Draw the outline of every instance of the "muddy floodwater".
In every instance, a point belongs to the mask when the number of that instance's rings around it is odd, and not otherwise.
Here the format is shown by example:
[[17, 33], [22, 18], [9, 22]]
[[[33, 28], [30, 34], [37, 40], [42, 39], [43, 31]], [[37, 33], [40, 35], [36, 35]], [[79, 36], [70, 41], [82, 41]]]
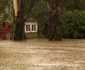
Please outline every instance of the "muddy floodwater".
[[68, 40], [66, 39], [62, 41], [50, 42], [48, 40], [42, 39], [35, 40], [33, 39], [34, 40], [29, 40], [22, 42], [17, 42], [6, 40], [0, 40], [0, 70], [85, 70], [85, 42], [84, 38], [83, 40], [72, 39]]

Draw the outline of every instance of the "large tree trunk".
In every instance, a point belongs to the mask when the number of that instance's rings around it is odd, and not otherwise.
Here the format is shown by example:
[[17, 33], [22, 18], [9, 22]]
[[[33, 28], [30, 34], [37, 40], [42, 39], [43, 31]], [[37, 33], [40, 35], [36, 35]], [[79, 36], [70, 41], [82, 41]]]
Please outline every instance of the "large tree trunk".
[[15, 15], [14, 28], [13, 26], [14, 33], [13, 31], [14, 35], [13, 33], [13, 39], [16, 41], [24, 40], [25, 38], [24, 34], [25, 36], [24, 31], [24, 26], [25, 22], [24, 17], [24, 10], [25, 2], [24, 1], [26, 0], [21, 0], [20, 6], [17, 18]]
[[[14, 0], [14, 3], [18, 1], [18, 5], [19, 5], [19, 11], [18, 11], [18, 15], [15, 15], [15, 17], [14, 17], [14, 23], [13, 23], [13, 36], [12, 37], [13, 37], [13, 40], [15, 40], [15, 41], [23, 41], [23, 40], [26, 40], [26, 37], [25, 38], [24, 25], [25, 25], [25, 22], [28, 18], [29, 17], [29, 14], [31, 12], [31, 9], [32, 9], [35, 3], [35, 0], [30, 0], [26, 3], [27, 0]], [[30, 5], [28, 7], [26, 7], [28, 3], [28, 2], [31, 2], [29, 3]], [[14, 8], [17, 6], [14, 6]], [[15, 11], [15, 14], [17, 11]], [[16, 10], [14, 9], [14, 10]], [[16, 5], [16, 4], [15, 5]]]
[[49, 11], [48, 22], [48, 36], [49, 40], [53, 41], [54, 40], [61, 40], [60, 30], [60, 26], [59, 13], [60, 9], [59, 8], [60, 0], [51, 0], [51, 2], [47, 2], [48, 7]]

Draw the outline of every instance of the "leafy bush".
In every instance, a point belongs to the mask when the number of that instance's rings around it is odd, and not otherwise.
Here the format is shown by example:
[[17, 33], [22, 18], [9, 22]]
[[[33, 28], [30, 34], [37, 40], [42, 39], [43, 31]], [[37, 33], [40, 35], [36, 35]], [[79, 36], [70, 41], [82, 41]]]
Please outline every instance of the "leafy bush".
[[80, 11], [74, 10], [76, 11], [69, 11], [62, 13], [60, 17], [61, 17], [61, 26], [62, 24], [61, 28], [62, 36], [65, 38], [80, 38], [78, 39], [83, 38], [85, 38], [85, 11]]

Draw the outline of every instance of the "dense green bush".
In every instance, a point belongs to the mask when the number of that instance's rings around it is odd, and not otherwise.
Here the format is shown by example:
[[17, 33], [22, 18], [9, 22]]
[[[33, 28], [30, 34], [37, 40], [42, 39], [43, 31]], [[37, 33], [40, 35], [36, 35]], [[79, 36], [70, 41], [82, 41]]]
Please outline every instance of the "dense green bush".
[[80, 11], [74, 10], [76, 11], [68, 11], [64, 13], [62, 13], [60, 17], [61, 19], [61, 26], [62, 24], [61, 28], [61, 32], [63, 37], [66, 38], [79, 38], [80, 39], [85, 38], [85, 11]]

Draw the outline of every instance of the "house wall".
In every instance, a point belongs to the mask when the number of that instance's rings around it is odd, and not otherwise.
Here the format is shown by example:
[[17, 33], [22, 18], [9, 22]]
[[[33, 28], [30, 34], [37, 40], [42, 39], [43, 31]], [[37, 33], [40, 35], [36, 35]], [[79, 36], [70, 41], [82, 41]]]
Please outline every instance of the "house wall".
[[27, 33], [25, 34], [27, 39], [28, 39], [34, 36], [37, 36], [37, 32], [29, 32], [31, 33]]
[[9, 37], [9, 40], [12, 36], [12, 33], [11, 22], [0, 22], [0, 38], [3, 39], [8, 39]]

